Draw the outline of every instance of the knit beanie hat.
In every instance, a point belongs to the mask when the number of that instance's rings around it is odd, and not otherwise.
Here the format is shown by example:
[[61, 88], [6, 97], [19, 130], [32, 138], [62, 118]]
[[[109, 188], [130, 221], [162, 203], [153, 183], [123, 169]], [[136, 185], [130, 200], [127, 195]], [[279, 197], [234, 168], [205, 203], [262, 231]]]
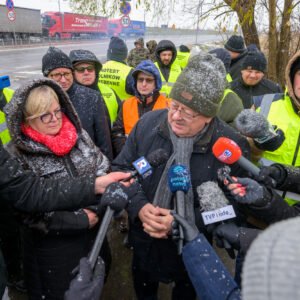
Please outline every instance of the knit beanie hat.
[[121, 39], [117, 37], [112, 37], [110, 41], [109, 47], [107, 51], [107, 59], [110, 60], [114, 60], [119, 62], [123, 62], [126, 60], [128, 53], [128, 49], [126, 43]]
[[73, 70], [73, 67], [71, 61], [68, 56], [68, 55], [59, 49], [53, 46], [49, 47], [47, 53], [43, 56], [42, 61], [42, 72], [45, 77], [47, 77], [51, 71], [57, 68], [67, 68]]
[[248, 69], [255, 70], [263, 72], [265, 72], [267, 67], [267, 61], [263, 53], [259, 51], [254, 51], [256, 52], [249, 52], [243, 61], [242, 66], [242, 70]]
[[206, 53], [200, 53], [200, 54], [193, 56], [189, 61], [186, 67], [179, 76], [171, 91], [170, 96], [173, 99], [187, 106], [193, 110], [202, 114], [208, 117], [213, 117], [217, 114], [226, 84], [226, 74], [223, 62], [211, 55]]
[[214, 55], [223, 62], [224, 65], [227, 73], [229, 72], [229, 70], [231, 63], [231, 58], [230, 54], [226, 49], [222, 48], [217, 48], [210, 51], [208, 52]]
[[228, 40], [224, 46], [227, 50], [234, 52], [241, 53], [246, 49], [245, 47], [244, 40], [242, 36], [234, 35], [232, 35]]
[[271, 300], [294, 299], [300, 299], [299, 279], [300, 269], [299, 252], [300, 254], [300, 237], [299, 233], [300, 227], [300, 218], [296, 217], [280, 222], [276, 223], [263, 231], [253, 243], [248, 251], [243, 268], [242, 281], [242, 299], [247, 300]]
[[102, 70], [102, 65], [101, 63], [94, 53], [88, 50], [79, 49], [77, 50], [71, 50], [69, 54], [69, 57], [74, 67], [76, 64], [83, 63], [94, 63], [94, 64], [96, 68], [96, 72], [100, 72], [101, 68]]
[[190, 49], [185, 45], [180, 45], [179, 48], [180, 51], [183, 52], [190, 52]]

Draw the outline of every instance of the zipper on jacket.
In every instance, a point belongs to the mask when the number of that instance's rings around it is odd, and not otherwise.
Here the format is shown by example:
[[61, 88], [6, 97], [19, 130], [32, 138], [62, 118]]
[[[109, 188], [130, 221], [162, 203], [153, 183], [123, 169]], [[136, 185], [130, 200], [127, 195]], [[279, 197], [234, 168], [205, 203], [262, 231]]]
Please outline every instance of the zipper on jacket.
[[66, 167], [66, 169], [68, 173], [71, 177], [71, 178], [75, 178], [78, 177], [78, 173], [70, 157], [68, 156], [64, 156], [63, 159], [64, 163]]

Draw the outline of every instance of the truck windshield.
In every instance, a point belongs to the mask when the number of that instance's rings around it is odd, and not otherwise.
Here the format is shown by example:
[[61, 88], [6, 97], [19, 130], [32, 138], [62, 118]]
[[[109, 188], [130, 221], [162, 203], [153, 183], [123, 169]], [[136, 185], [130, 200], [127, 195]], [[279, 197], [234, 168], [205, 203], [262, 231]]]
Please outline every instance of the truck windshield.
[[55, 20], [53, 20], [50, 16], [44, 15], [42, 17], [42, 26], [45, 27], [49, 28], [50, 27], [54, 25], [55, 24]]

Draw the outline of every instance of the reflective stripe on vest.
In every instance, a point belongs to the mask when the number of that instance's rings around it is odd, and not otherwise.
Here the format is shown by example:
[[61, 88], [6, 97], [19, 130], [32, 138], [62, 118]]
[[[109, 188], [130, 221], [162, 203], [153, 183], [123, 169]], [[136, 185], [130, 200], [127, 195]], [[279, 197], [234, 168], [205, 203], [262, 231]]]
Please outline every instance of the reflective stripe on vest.
[[[7, 144], [11, 139], [7, 125], [5, 117], [5, 115], [1, 110], [0, 112], [0, 138], [2, 142], [3, 145]], [[10, 89], [4, 88], [3, 91], [4, 96], [7, 103], [10, 101], [14, 93], [14, 91]]]
[[[122, 109], [123, 109], [123, 118], [124, 130], [126, 135], [130, 135], [129, 134], [139, 119], [138, 108], [138, 100], [136, 97], [132, 97], [124, 101]], [[155, 110], [167, 108], [170, 101], [171, 100], [162, 95], [160, 95], [157, 99], [154, 105], [152, 110]]]
[[226, 75], [226, 79], [228, 83], [232, 82], [233, 80], [230, 74], [231, 73], [227, 73]]
[[98, 87], [100, 91], [108, 110], [110, 118], [111, 124], [112, 125], [115, 120], [116, 120], [118, 112], [118, 104], [116, 96], [113, 90], [107, 86], [106, 86], [102, 84], [98, 83]]
[[223, 102], [226, 97], [229, 93], [234, 93], [234, 94], [236, 93], [232, 90], [228, 88], [227, 87], [224, 91], [223, 97], [221, 101], [221, 104]]
[[160, 91], [160, 93], [168, 97], [171, 91], [173, 86], [181, 72], [181, 68], [178, 64], [174, 63], [171, 65], [169, 77], [168, 81], [166, 81], [166, 80], [161, 72], [161, 71], [157, 62], [155, 62], [155, 64], [158, 69], [159, 70], [162, 82], [162, 87]]
[[[273, 163], [279, 163], [299, 167], [300, 165], [299, 143], [300, 135], [300, 118], [295, 112], [291, 100], [288, 95], [285, 95], [283, 99], [272, 102], [270, 108], [267, 118], [272, 125], [276, 125], [283, 131], [285, 135], [285, 139], [282, 145], [276, 150], [272, 152], [270, 151], [264, 151], [260, 160], [259, 163], [263, 165], [269, 165]], [[286, 201], [291, 205], [295, 203], [294, 198], [290, 199], [285, 198]], [[260, 112], [260, 107], [256, 110]]]
[[176, 58], [175, 63], [179, 64], [182, 69], [185, 68], [188, 62], [190, 55], [190, 53], [189, 52], [185, 52], [177, 51], [177, 55]]
[[106, 85], [114, 90], [120, 99], [124, 100], [129, 98], [133, 96], [126, 93], [126, 79], [132, 68], [122, 63], [115, 61], [107, 61], [103, 66], [99, 74], [99, 82], [104, 85]]

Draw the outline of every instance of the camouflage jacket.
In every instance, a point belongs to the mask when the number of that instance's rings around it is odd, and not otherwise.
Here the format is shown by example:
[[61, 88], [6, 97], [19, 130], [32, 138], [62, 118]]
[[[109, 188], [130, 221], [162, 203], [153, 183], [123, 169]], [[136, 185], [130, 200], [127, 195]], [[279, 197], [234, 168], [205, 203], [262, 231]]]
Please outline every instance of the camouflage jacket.
[[127, 64], [132, 67], [135, 68], [140, 62], [144, 60], [149, 59], [149, 54], [150, 56], [149, 50], [145, 48], [141, 48], [139, 49], [133, 48], [129, 53], [127, 60]]

